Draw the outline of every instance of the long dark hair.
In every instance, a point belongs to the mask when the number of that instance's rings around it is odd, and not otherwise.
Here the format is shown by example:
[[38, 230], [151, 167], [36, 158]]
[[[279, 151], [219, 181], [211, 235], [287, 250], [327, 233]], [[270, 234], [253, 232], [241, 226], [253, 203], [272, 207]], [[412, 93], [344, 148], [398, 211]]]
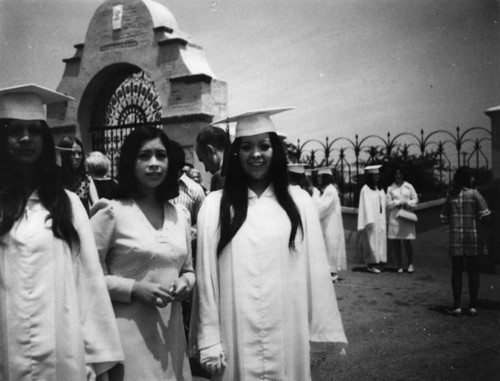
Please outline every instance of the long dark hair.
[[[56, 146], [60, 149], [62, 177], [63, 185], [68, 189], [72, 191], [77, 191], [86, 176], [85, 161], [85, 153], [83, 143], [78, 138], [67, 136], [63, 137]], [[82, 153], [82, 158], [78, 168], [74, 169], [71, 162], [72, 151], [74, 143], [80, 146]]]
[[[60, 180], [60, 175], [55, 158], [55, 148], [53, 138], [48, 126], [45, 121], [41, 121], [41, 133], [43, 141], [43, 147], [41, 156], [36, 164], [35, 179], [36, 188], [42, 205], [49, 211], [49, 219], [52, 219], [52, 230], [55, 237], [62, 239], [71, 246], [80, 244], [79, 236], [72, 222], [73, 214], [70, 200]], [[9, 155], [7, 142], [12, 119], [0, 119], [0, 236], [10, 231], [15, 222], [21, 217], [27, 202], [25, 197], [24, 186], [18, 172], [19, 166]]]
[[162, 203], [179, 195], [177, 173], [182, 167], [183, 163], [178, 162], [174, 154], [174, 150], [171, 146], [171, 142], [163, 130], [150, 126], [140, 126], [133, 130], [125, 139], [121, 149], [118, 167], [118, 181], [120, 188], [117, 198], [122, 199], [142, 197], [135, 174], [135, 163], [140, 149], [145, 142], [159, 138], [167, 151], [168, 165], [167, 174], [164, 180], [155, 190], [156, 197]]
[[368, 173], [365, 175], [366, 183], [372, 190], [379, 189], [381, 189], [380, 184], [380, 175], [378, 181], [375, 181], [375, 175], [372, 173]]
[[472, 187], [471, 180], [474, 175], [472, 171], [469, 167], [463, 167], [459, 167], [456, 172], [454, 176], [449, 196], [452, 197], [456, 197], [464, 187]]
[[[220, 237], [217, 248], [218, 256], [227, 244], [231, 241], [243, 224], [247, 216], [249, 178], [242, 168], [239, 156], [239, 152], [242, 140], [238, 137], [232, 144], [230, 148], [228, 161], [227, 174], [224, 186], [220, 207]], [[288, 245], [290, 249], [295, 249], [294, 241], [298, 228], [303, 229], [299, 211], [288, 190], [289, 181], [288, 183], [286, 156], [281, 142], [276, 133], [269, 133], [270, 142], [273, 150], [273, 154], [270, 166], [270, 176], [278, 202], [288, 215], [291, 223], [291, 230]]]

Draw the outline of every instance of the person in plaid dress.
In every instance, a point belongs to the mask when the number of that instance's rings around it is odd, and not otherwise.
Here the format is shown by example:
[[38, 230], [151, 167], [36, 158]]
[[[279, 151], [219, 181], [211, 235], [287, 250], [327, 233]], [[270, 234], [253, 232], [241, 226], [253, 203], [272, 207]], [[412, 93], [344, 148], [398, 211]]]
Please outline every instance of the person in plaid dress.
[[442, 222], [449, 224], [449, 252], [452, 262], [452, 275], [451, 280], [454, 303], [453, 308], [447, 311], [453, 315], [458, 316], [462, 314], [461, 302], [462, 280], [462, 273], [466, 262], [469, 282], [469, 294], [470, 300], [469, 315], [473, 316], [477, 315], [477, 297], [479, 289], [480, 254], [487, 254], [486, 248], [478, 230], [478, 221], [490, 214], [486, 202], [477, 190], [472, 188], [475, 180], [472, 171], [466, 167], [460, 167], [455, 174], [451, 191], [446, 200], [441, 215]]

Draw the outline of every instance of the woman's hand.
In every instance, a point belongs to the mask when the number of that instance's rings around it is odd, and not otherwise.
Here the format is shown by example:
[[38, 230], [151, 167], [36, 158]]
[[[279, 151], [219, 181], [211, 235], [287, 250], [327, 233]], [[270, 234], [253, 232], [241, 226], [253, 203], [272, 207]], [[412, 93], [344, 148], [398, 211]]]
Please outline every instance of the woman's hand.
[[136, 281], [132, 289], [132, 295], [145, 303], [154, 305], [161, 308], [165, 307], [174, 300], [174, 298], [169, 291], [157, 283], [148, 282], [140, 281]]
[[187, 299], [189, 295], [191, 290], [189, 286], [189, 282], [186, 277], [182, 276], [181, 276], [173, 282], [171, 287], [169, 291], [173, 298], [176, 300], [182, 301]]
[[207, 348], [205, 348], [200, 350], [200, 363], [202, 367], [212, 375], [220, 375], [223, 371], [226, 366], [225, 355], [220, 343]]

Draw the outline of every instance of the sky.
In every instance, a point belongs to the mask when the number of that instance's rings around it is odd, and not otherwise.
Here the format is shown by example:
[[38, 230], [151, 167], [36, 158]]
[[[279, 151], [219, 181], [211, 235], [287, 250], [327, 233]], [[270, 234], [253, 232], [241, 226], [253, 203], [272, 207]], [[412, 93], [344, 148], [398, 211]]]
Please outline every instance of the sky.
[[[478, 126], [490, 128], [490, 119], [483, 113], [486, 109], [500, 105], [499, 0], [155, 0], [167, 7], [175, 16], [181, 31], [189, 35], [193, 42], [201, 46], [210, 65], [217, 78], [228, 83], [228, 110], [230, 115], [253, 109], [291, 106], [297, 109], [273, 117], [278, 129], [287, 134], [291, 141], [343, 137], [354, 139], [355, 133], [360, 135], [411, 132], [418, 133], [422, 129], [427, 133], [440, 129], [452, 131], [459, 125], [462, 129]], [[73, 45], [84, 42], [87, 25], [102, 0], [0, 0], [0, 87], [32, 82], [56, 89], [64, 70], [62, 59], [72, 57], [74, 53]]]

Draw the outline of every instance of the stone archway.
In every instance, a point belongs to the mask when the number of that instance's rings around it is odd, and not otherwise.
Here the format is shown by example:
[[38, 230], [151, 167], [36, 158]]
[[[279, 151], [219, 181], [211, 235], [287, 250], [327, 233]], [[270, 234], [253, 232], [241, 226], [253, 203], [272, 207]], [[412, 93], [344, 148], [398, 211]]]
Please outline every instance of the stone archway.
[[[216, 78], [204, 56], [202, 48], [192, 42], [190, 38], [180, 31], [176, 20], [167, 8], [151, 0], [106, 0], [98, 7], [89, 24], [84, 43], [75, 45], [76, 52], [73, 57], [65, 59], [65, 70], [57, 90], [75, 97], [75, 101], [64, 105], [48, 106], [49, 123], [53, 126], [57, 141], [60, 135], [72, 133], [80, 136], [87, 150], [101, 149], [94, 139], [99, 128], [145, 123], [159, 122], [168, 135], [185, 147], [194, 164], [198, 164], [191, 151], [198, 130], [213, 120], [226, 115], [227, 95], [227, 84]], [[155, 99], [146, 109], [139, 103], [122, 107], [113, 118], [107, 114], [117, 98], [126, 101], [137, 101], [133, 88], [130, 94], [123, 93], [120, 98], [116, 93], [124, 83], [137, 74], [154, 89]], [[149, 117], [154, 104], [160, 106], [156, 109], [154, 120]], [[143, 90], [139, 89], [139, 98]]]
[[162, 106], [159, 100], [159, 92], [149, 75], [138, 67], [127, 64], [119, 64], [107, 67], [97, 74], [87, 86], [82, 98], [77, 117], [81, 126], [85, 126], [89, 136], [91, 149], [105, 152], [112, 161], [111, 175], [114, 176], [121, 146], [124, 139], [133, 128], [139, 125], [152, 124], [159, 128], [163, 128], [162, 117]]

